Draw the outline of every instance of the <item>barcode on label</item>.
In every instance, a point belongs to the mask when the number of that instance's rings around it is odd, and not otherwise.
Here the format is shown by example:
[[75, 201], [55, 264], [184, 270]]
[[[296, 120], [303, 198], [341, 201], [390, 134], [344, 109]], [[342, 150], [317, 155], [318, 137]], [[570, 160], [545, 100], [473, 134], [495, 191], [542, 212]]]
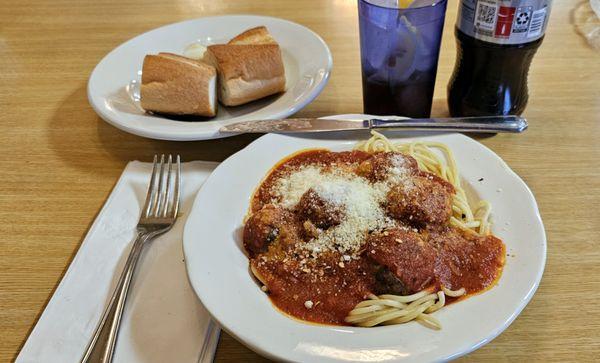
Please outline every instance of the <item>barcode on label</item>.
[[476, 9], [475, 25], [476, 29], [481, 30], [493, 31], [495, 27], [497, 18], [497, 8], [496, 4], [486, 3], [482, 1], [478, 1]]
[[540, 35], [543, 29], [544, 24], [546, 15], [546, 8], [542, 8], [533, 12], [530, 27], [527, 36], [529, 38], [534, 37]]

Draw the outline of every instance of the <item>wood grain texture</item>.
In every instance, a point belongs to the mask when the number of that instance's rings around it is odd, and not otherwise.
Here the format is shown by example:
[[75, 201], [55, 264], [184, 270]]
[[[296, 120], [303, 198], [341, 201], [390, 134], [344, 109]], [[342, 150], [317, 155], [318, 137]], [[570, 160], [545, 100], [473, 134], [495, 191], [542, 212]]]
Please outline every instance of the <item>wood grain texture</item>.
[[[250, 136], [203, 142], [177, 143], [144, 139], [117, 130], [101, 120], [87, 103], [86, 82], [93, 67], [105, 54], [125, 40], [156, 27], [185, 19], [218, 14], [247, 13], [276, 16], [303, 24], [320, 34], [331, 47], [334, 60], [333, 75], [323, 93], [297, 116], [313, 116], [362, 112], [356, 0], [291, 1], [205, 0], [143, 1], [139, 0], [53, 1], [26, 0], [1, 3], [0, 25], [0, 203], [0, 361], [13, 360], [68, 265], [90, 225], [128, 160], [149, 160], [154, 153], [179, 152], [184, 159], [222, 160], [254, 139]], [[513, 325], [491, 343], [462, 359], [466, 361], [599, 361], [600, 352], [600, 216], [600, 53], [589, 48], [573, 27], [571, 13], [581, 0], [555, 0], [547, 36], [533, 63], [530, 79], [530, 102], [525, 114], [532, 126], [524, 135], [500, 135], [478, 140], [499, 154], [528, 183], [537, 198], [548, 236], [548, 258], [545, 274], [537, 294]], [[453, 29], [458, 4], [456, 0], [449, 2], [436, 88], [433, 115], [447, 115], [445, 88], [454, 64], [455, 52]], [[218, 348], [216, 362], [264, 360], [224, 333]]]

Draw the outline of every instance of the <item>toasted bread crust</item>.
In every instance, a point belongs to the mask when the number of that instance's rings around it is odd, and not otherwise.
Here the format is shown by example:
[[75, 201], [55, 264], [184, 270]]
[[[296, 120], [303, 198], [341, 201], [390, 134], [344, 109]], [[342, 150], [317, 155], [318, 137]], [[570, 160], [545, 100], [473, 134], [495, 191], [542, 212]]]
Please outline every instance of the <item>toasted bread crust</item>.
[[266, 79], [283, 75], [284, 69], [280, 50], [278, 45], [212, 45], [208, 47], [208, 51], [214, 58], [218, 71], [222, 72], [224, 81], [234, 78], [241, 78], [247, 81], [258, 79]]
[[224, 105], [235, 106], [277, 93], [285, 91], [285, 75], [283, 62], [280, 49], [277, 44], [242, 45], [228, 45], [212, 45], [208, 47], [204, 60], [217, 68], [219, 76], [219, 99]]
[[195, 60], [168, 53], [161, 53], [157, 55], [148, 55], [144, 58], [141, 89], [141, 105], [145, 110], [164, 113], [206, 116], [214, 116], [216, 112], [216, 99], [214, 92], [216, 77], [216, 71], [214, 67]]
[[249, 29], [238, 35], [229, 41], [228, 44], [232, 45], [255, 44], [277, 44], [277, 42], [273, 39], [268, 30], [265, 26], [260, 26], [253, 28]]

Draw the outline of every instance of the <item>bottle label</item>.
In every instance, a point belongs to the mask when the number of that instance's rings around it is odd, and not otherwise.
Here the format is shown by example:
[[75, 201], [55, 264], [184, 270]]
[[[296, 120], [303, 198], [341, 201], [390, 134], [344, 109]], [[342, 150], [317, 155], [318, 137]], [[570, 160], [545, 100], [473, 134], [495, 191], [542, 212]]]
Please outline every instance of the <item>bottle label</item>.
[[549, 18], [552, 0], [461, 0], [458, 14], [457, 27], [464, 33], [472, 37], [485, 41], [498, 44], [521, 44], [531, 42], [540, 38], [544, 35]]

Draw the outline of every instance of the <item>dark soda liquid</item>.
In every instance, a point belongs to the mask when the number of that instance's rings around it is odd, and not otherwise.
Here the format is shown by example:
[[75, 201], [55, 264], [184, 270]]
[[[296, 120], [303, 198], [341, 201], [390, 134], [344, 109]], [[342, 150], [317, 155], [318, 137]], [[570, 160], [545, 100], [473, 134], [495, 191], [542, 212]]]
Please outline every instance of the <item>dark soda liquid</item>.
[[372, 76], [365, 73], [363, 68], [362, 77], [363, 101], [363, 106], [365, 114], [380, 115], [396, 115], [414, 118], [426, 118], [430, 116], [435, 80], [435, 68], [433, 72], [426, 72], [416, 71], [405, 81], [395, 84], [379, 82], [376, 80], [372, 80]]
[[421, 1], [421, 6], [410, 8], [399, 8], [396, 0], [359, 0], [358, 3], [364, 113], [379, 115], [393, 115], [417, 118], [430, 116], [441, 39], [447, 4], [446, 0]]
[[525, 109], [528, 99], [527, 77], [532, 60], [543, 38], [525, 44], [509, 45], [500, 45], [482, 41], [471, 37], [456, 29], [455, 31], [457, 43], [457, 58], [455, 68], [448, 87], [448, 101], [450, 114], [455, 117], [464, 116], [477, 116], [521, 114]]

